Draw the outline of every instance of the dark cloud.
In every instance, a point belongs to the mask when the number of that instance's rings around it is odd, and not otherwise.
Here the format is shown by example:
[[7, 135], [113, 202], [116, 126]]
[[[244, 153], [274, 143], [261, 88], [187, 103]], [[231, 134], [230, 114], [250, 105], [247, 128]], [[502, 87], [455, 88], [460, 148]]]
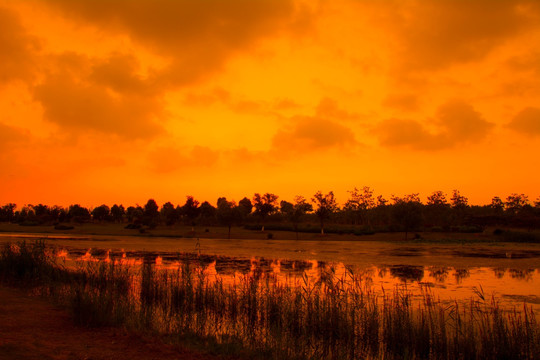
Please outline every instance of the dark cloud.
[[16, 14], [7, 9], [0, 7], [0, 83], [16, 79], [21, 79], [25, 80], [31, 77], [34, 71], [35, 52], [39, 49], [39, 42], [34, 38], [27, 34]]
[[151, 85], [144, 79], [136, 74], [137, 69], [135, 60], [128, 56], [122, 56], [115, 54], [106, 59], [92, 59], [74, 54], [65, 54], [57, 58], [55, 70], [48, 74], [43, 81], [33, 89], [34, 98], [42, 104], [45, 118], [49, 121], [58, 125], [64, 130], [78, 134], [88, 130], [92, 130], [100, 133], [113, 134], [129, 139], [149, 138], [164, 132], [159, 122], [163, 106], [159, 93], [155, 93]]
[[316, 109], [317, 116], [327, 118], [331, 118], [341, 120], [356, 120], [361, 117], [357, 114], [348, 112], [340, 108], [339, 107], [337, 101], [331, 98], [326, 97], [326, 98], [321, 99]]
[[132, 40], [165, 57], [170, 61], [170, 67], [159, 75], [160, 82], [172, 85], [179, 85], [198, 80], [218, 70], [230, 56], [255, 44], [260, 38], [283, 31], [300, 33], [302, 28], [310, 26], [309, 13], [305, 8], [296, 8], [291, 0], [242, 0], [234, 1], [212, 0], [201, 1], [183, 0], [126, 0], [106, 1], [84, 0], [52, 0], [44, 3], [67, 13], [68, 17], [86, 21], [104, 29], [127, 34]]
[[290, 119], [295, 123], [291, 128], [279, 130], [274, 136], [272, 140], [272, 149], [275, 151], [298, 151], [327, 150], [333, 148], [343, 148], [357, 144], [352, 130], [332, 120], [316, 117], [307, 117], [297, 116]]
[[382, 104], [383, 106], [393, 108], [404, 111], [413, 111], [418, 109], [418, 96], [411, 94], [392, 94], [387, 96], [384, 100]]
[[133, 55], [116, 53], [101, 61], [95, 62], [92, 66], [89, 80], [102, 85], [119, 94], [134, 94], [142, 96], [153, 96], [161, 90], [156, 88], [155, 80], [151, 77], [144, 78], [139, 74], [140, 70], [138, 61]]
[[434, 70], [441, 69], [453, 64], [478, 60], [483, 58], [492, 50], [512, 37], [534, 26], [538, 27], [538, 17], [540, 13], [540, 8], [537, 1], [531, 0], [514, 1], [510, 0], [487, 0], [465, 1], [443, 0], [411, 3], [407, 2], [398, 2], [397, 12], [401, 15], [392, 17], [390, 26], [398, 25], [393, 30], [399, 41], [401, 49], [396, 71]]
[[479, 141], [486, 137], [489, 132], [494, 125], [484, 119], [482, 115], [478, 112], [469, 104], [462, 101], [454, 100], [441, 105], [437, 110], [435, 120], [431, 123], [438, 128], [438, 131], [432, 132], [421, 123], [413, 120], [395, 119], [389, 119], [382, 122], [375, 127], [374, 132], [379, 138], [379, 142], [384, 146], [397, 147], [408, 147], [417, 150], [439, 150], [453, 147], [459, 144], [465, 144]]
[[531, 136], [540, 136], [540, 108], [532, 107], [527, 107], [519, 112], [512, 120], [507, 126], [511, 129], [526, 135]]
[[450, 143], [459, 143], [474, 142], [483, 139], [488, 133], [494, 125], [484, 119], [482, 115], [469, 104], [459, 100], [452, 100], [440, 106], [436, 113], [437, 118], [436, 123], [442, 128], [445, 135]]
[[385, 146], [396, 147], [400, 147], [400, 146], [423, 150], [438, 149], [442, 147], [441, 136], [432, 134], [421, 124], [417, 121], [405, 119], [387, 119], [377, 125], [374, 132], [378, 135], [380, 143]]

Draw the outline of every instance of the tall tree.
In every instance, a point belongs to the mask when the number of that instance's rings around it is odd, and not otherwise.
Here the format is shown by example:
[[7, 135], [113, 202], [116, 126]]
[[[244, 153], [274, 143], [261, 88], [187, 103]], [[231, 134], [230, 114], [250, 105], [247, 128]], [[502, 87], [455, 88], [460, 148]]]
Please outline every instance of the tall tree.
[[228, 227], [228, 239], [230, 239], [231, 233], [231, 227], [239, 221], [241, 216], [239, 210], [234, 201], [229, 201], [224, 197], [220, 197], [217, 202], [217, 206], [216, 215], [218, 220], [220, 224]]
[[453, 194], [451, 200], [451, 207], [453, 212], [454, 222], [460, 224], [462, 224], [465, 218], [466, 212], [469, 207], [468, 202], [468, 197], [462, 196], [458, 190], [453, 190]]
[[392, 199], [394, 202], [392, 209], [392, 216], [396, 224], [398, 224], [405, 233], [405, 240], [408, 240], [408, 233], [419, 228], [422, 222], [422, 205], [418, 196], [418, 194], [410, 194], [401, 198], [393, 196]]
[[464, 196], [462, 196], [458, 190], [453, 190], [453, 194], [451, 200], [451, 204], [452, 208], [457, 209], [462, 209], [468, 207], [468, 198]]
[[93, 219], [99, 221], [97, 222], [102, 222], [108, 220], [110, 215], [110, 210], [108, 206], [104, 204], [101, 204], [103, 205], [97, 207], [92, 210], [92, 215]]
[[178, 215], [176, 211], [175, 206], [170, 202], [166, 202], [168, 203], [163, 204], [160, 210], [160, 215], [162, 220], [167, 226], [171, 226], [175, 224], [178, 219]]
[[91, 216], [89, 210], [86, 208], [78, 204], [73, 204], [75, 205], [70, 205], [68, 212], [68, 214], [71, 220], [76, 222], [78, 223], [82, 223], [90, 221]]
[[149, 199], [145, 205], [144, 208], [143, 222], [144, 224], [149, 226], [154, 227], [156, 226], [159, 218], [159, 207], [154, 199]]
[[496, 196], [492, 198], [492, 203], [491, 201], [490, 207], [492, 210], [496, 215], [500, 215], [503, 213], [505, 204], [504, 203], [499, 196]]
[[199, 202], [192, 197], [194, 196], [187, 196], [186, 202], [182, 207], [182, 213], [185, 217], [187, 221], [192, 227], [192, 231], [194, 231], [195, 222], [199, 214]]
[[355, 188], [349, 192], [350, 196], [345, 205], [345, 210], [351, 212], [354, 216], [354, 218], [358, 220], [360, 224], [369, 225], [368, 215], [368, 210], [374, 208], [376, 203], [373, 195], [374, 191], [368, 186], [364, 186], [361, 191]]
[[268, 216], [276, 211], [277, 207], [277, 199], [280, 198], [276, 195], [271, 193], [265, 193], [262, 197], [259, 193], [255, 193], [253, 199], [253, 205], [255, 209], [254, 214], [261, 218], [262, 226], [261, 231], [264, 231], [265, 220]]
[[305, 198], [301, 196], [296, 196], [294, 204], [283, 200], [280, 204], [280, 209], [282, 213], [293, 225], [294, 229], [296, 233], [296, 239], [299, 240], [298, 226], [304, 216], [309, 212], [313, 211], [313, 208], [311, 204], [307, 202]]
[[15, 210], [17, 206], [13, 203], [9, 203], [7, 204], [2, 206], [0, 210], [0, 221], [11, 222], [14, 220], [15, 216]]
[[205, 224], [214, 224], [214, 223], [216, 219], [216, 208], [207, 201], [206, 201], [201, 204], [199, 208], [200, 216], [201, 221]]
[[450, 206], [447, 201], [445, 192], [440, 191], [435, 191], [427, 197], [426, 210], [426, 223], [430, 225], [443, 226], [443, 227], [448, 225]]
[[246, 197], [245, 197], [239, 201], [238, 206], [240, 212], [242, 216], [242, 219], [246, 219], [251, 213], [253, 209], [253, 205], [251, 201], [251, 200]]
[[119, 223], [123, 222], [123, 219], [125, 214], [125, 210], [124, 206], [120, 204], [121, 205], [114, 204], [111, 209], [111, 215], [113, 219], [114, 222]]
[[315, 213], [320, 221], [321, 231], [321, 235], [324, 235], [324, 225], [327, 220], [330, 219], [333, 214], [338, 208], [336, 200], [332, 191], [327, 194], [323, 194], [319, 190], [312, 199], [316, 207]]
[[507, 197], [505, 203], [506, 211], [514, 215], [518, 214], [525, 206], [529, 204], [528, 195], [513, 193]]

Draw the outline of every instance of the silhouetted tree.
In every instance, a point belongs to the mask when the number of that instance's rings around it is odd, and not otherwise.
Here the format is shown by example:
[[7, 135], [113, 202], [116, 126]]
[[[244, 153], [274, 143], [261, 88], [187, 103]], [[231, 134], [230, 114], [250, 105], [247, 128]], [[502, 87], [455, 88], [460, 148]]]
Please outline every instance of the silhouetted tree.
[[170, 202], [166, 202], [162, 207], [160, 211], [160, 215], [162, 220], [167, 226], [171, 226], [175, 224], [178, 218], [178, 215], [176, 211], [175, 206]]
[[312, 205], [308, 203], [304, 197], [300, 196], [295, 196], [295, 204], [285, 201], [281, 201], [280, 206], [280, 210], [283, 215], [293, 224], [294, 229], [296, 233], [296, 239], [299, 240], [298, 230], [298, 226], [304, 216], [309, 212], [313, 211]]
[[186, 202], [182, 207], [182, 213], [185, 217], [187, 221], [192, 227], [192, 231], [194, 231], [195, 222], [199, 214], [199, 202], [192, 197], [194, 196], [187, 196]]
[[330, 219], [332, 215], [338, 208], [336, 200], [332, 191], [325, 195], [319, 190], [312, 199], [312, 202], [314, 202], [316, 207], [315, 213], [319, 219], [321, 227], [321, 235], [324, 235], [324, 225], [326, 220]]
[[12, 222], [15, 218], [15, 214], [16, 204], [12, 203], [7, 203], [9, 204], [3, 205], [0, 209], [0, 221], [7, 222]]
[[123, 205], [118, 205], [116, 204], [112, 206], [111, 210], [110, 210], [113, 221], [119, 223], [123, 222], [123, 218], [125, 214], [125, 210]]
[[431, 195], [427, 197], [426, 210], [427, 210], [425, 215], [427, 224], [431, 225], [444, 226], [448, 225], [449, 212], [450, 206], [446, 199], [446, 194], [441, 191], [434, 191]]
[[34, 215], [34, 221], [35, 221], [41, 224], [47, 223], [51, 223], [53, 219], [50, 215], [50, 210], [48, 206], [43, 204], [40, 204], [36, 205], [28, 205], [33, 209]]
[[264, 222], [267, 216], [273, 213], [277, 208], [277, 199], [279, 198], [276, 194], [266, 193], [261, 196], [259, 193], [255, 193], [253, 199], [253, 205], [255, 209], [254, 214], [261, 218], [262, 226], [261, 231], [264, 231]]
[[467, 207], [468, 207], [468, 198], [464, 196], [462, 196], [458, 190], [453, 190], [453, 194], [451, 200], [451, 204], [452, 208], [457, 209], [463, 209]]
[[251, 200], [246, 197], [243, 198], [243, 199], [239, 201], [238, 206], [242, 219], [246, 219], [251, 213], [253, 209], [253, 206]]
[[75, 205], [70, 205], [69, 209], [68, 214], [71, 220], [78, 223], [82, 223], [90, 221], [91, 217], [90, 213], [88, 209], [78, 204], [73, 204]]
[[220, 197], [217, 202], [217, 209], [216, 213], [217, 219], [220, 224], [228, 227], [228, 239], [230, 239], [232, 225], [238, 222], [240, 218], [240, 212], [234, 201], [229, 201], [224, 197]]
[[149, 199], [144, 207], [143, 224], [152, 227], [156, 227], [159, 216], [159, 208], [157, 204], [154, 199]]
[[215, 221], [216, 215], [216, 208], [208, 202], [206, 201], [199, 206], [199, 214], [201, 221], [205, 224], [211, 224]]
[[422, 205], [418, 196], [418, 194], [410, 194], [402, 198], [396, 197], [391, 197], [394, 202], [392, 209], [392, 216], [396, 224], [398, 224], [405, 233], [405, 240], [408, 240], [408, 232], [418, 229], [422, 222]]
[[49, 214], [53, 222], [63, 222], [67, 220], [67, 210], [60, 206], [56, 205], [49, 208]]
[[135, 223], [139, 224], [143, 222], [144, 210], [141, 206], [137, 205], [136, 207], [132, 206], [129, 206], [126, 211], [126, 215], [129, 223]]
[[377, 206], [385, 206], [388, 202], [387, 198], [386, 200], [382, 195], [378, 195], [380, 196], [377, 196]]
[[515, 215], [519, 213], [523, 208], [525, 206], [529, 204], [528, 196], [521, 194], [513, 193], [507, 197], [505, 203], [506, 211], [513, 215]]
[[[350, 197], [345, 204], [344, 210], [352, 213], [355, 219], [359, 219], [358, 220], [360, 224], [369, 225], [368, 216], [368, 210], [375, 207], [375, 199], [373, 195], [373, 191], [368, 186], [364, 186], [361, 191], [356, 188], [348, 192], [350, 193]], [[354, 221], [356, 224], [356, 220]]]
[[496, 215], [500, 215], [503, 213], [504, 209], [504, 204], [500, 197], [496, 196], [492, 198], [492, 203], [491, 201], [490, 207], [492, 210]]
[[466, 212], [469, 207], [468, 202], [468, 197], [462, 196], [458, 190], [453, 190], [453, 194], [451, 200], [451, 206], [453, 213], [454, 222], [459, 224], [463, 223], [466, 213]]
[[94, 220], [101, 222], [109, 219], [110, 214], [110, 210], [108, 206], [104, 204], [98, 207], [97, 207], [92, 210], [92, 216]]

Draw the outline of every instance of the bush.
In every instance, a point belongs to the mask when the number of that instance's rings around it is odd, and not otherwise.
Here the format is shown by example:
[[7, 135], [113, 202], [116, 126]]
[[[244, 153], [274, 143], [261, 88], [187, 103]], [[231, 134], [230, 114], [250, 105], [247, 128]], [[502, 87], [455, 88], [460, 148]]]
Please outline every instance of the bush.
[[498, 229], [494, 230], [494, 234], [501, 238], [501, 241], [505, 242], [528, 243], [540, 243], [540, 234], [536, 233], [529, 232], [511, 231], [505, 231]]
[[55, 225], [54, 228], [56, 230], [70, 230], [74, 229], [74, 226], [65, 225], [57, 224], [59, 225]]

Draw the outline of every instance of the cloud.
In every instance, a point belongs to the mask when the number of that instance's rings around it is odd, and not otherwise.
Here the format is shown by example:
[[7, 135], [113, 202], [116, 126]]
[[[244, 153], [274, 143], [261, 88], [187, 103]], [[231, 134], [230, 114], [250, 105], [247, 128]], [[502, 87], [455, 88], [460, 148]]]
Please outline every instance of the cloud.
[[513, 130], [532, 137], [536, 136], [540, 136], [540, 108], [532, 107], [527, 107], [519, 112], [512, 120], [507, 126], [509, 128]]
[[4, 152], [8, 150], [13, 146], [21, 145], [24, 142], [29, 141], [30, 137], [29, 133], [25, 130], [15, 127], [1, 123], [0, 124], [0, 149]]
[[398, 64], [396, 71], [401, 72], [433, 70], [443, 69], [453, 64], [474, 61], [484, 58], [489, 52], [512, 37], [521, 33], [534, 26], [539, 27], [537, 18], [540, 13], [540, 8], [536, 2], [532, 0], [513, 1], [509, 0], [494, 1], [488, 0], [466, 1], [442, 0], [429, 2], [400, 2], [396, 12], [400, 15], [391, 17], [389, 23], [400, 47]]
[[418, 96], [411, 94], [391, 94], [386, 97], [381, 105], [388, 107], [393, 108], [404, 111], [413, 111], [418, 109]]
[[343, 148], [357, 144], [352, 130], [332, 120], [316, 117], [300, 116], [296, 116], [291, 119], [295, 123], [291, 128], [279, 130], [274, 136], [272, 140], [272, 149], [275, 151], [293, 151], [297, 152], [321, 150], [327, 150], [333, 148]]
[[148, 160], [151, 168], [154, 172], [163, 174], [175, 172], [187, 167], [192, 168], [211, 167], [219, 160], [220, 156], [219, 152], [204, 146], [195, 146], [189, 150], [182, 150], [172, 146], [163, 146], [155, 149], [149, 153]]
[[309, 15], [305, 8], [295, 7], [292, 0], [225, 1], [221, 0], [194, 1], [190, 0], [128, 0], [106, 1], [82, 0], [52, 0], [44, 3], [65, 12], [67, 18], [76, 18], [112, 32], [127, 34], [131, 39], [157, 54], [167, 58], [170, 62], [169, 68], [158, 76], [160, 81], [173, 86], [187, 84], [205, 77], [220, 69], [229, 57], [256, 44], [259, 39], [285, 31], [289, 33], [301, 33], [304, 27], [310, 26]]
[[16, 14], [7, 9], [0, 7], [0, 83], [18, 79], [26, 80], [32, 76], [34, 71], [34, 56], [36, 51], [39, 50], [39, 42], [34, 38], [27, 34]]
[[533, 73], [540, 74], [540, 51], [536, 50], [527, 54], [518, 56], [513, 56], [507, 60], [506, 64], [512, 71], [517, 72], [532, 71]]
[[63, 130], [77, 134], [90, 130], [100, 133], [111, 134], [130, 139], [151, 138], [164, 132], [158, 120], [163, 115], [161, 94], [152, 87], [152, 83], [137, 74], [137, 62], [130, 56], [115, 54], [105, 59], [96, 59], [70, 53], [59, 56], [54, 62], [54, 70], [45, 77], [43, 82], [33, 88], [33, 97], [42, 104], [45, 118], [49, 121], [58, 125]]
[[360, 115], [355, 113], [351, 113], [339, 108], [337, 101], [328, 97], [324, 97], [319, 103], [316, 109], [317, 116], [328, 118], [332, 118], [342, 120], [356, 120], [360, 118]]
[[437, 127], [437, 131], [433, 132], [421, 123], [415, 120], [399, 119], [389, 119], [385, 120], [376, 126], [373, 131], [378, 137], [380, 142], [383, 146], [396, 147], [407, 147], [416, 150], [438, 150], [451, 148], [459, 144], [465, 144], [479, 141], [485, 138], [494, 125], [484, 119], [482, 115], [478, 112], [469, 104], [465, 102], [457, 100], [452, 100], [440, 106], [437, 110], [435, 119], [432, 122], [432, 126]]

